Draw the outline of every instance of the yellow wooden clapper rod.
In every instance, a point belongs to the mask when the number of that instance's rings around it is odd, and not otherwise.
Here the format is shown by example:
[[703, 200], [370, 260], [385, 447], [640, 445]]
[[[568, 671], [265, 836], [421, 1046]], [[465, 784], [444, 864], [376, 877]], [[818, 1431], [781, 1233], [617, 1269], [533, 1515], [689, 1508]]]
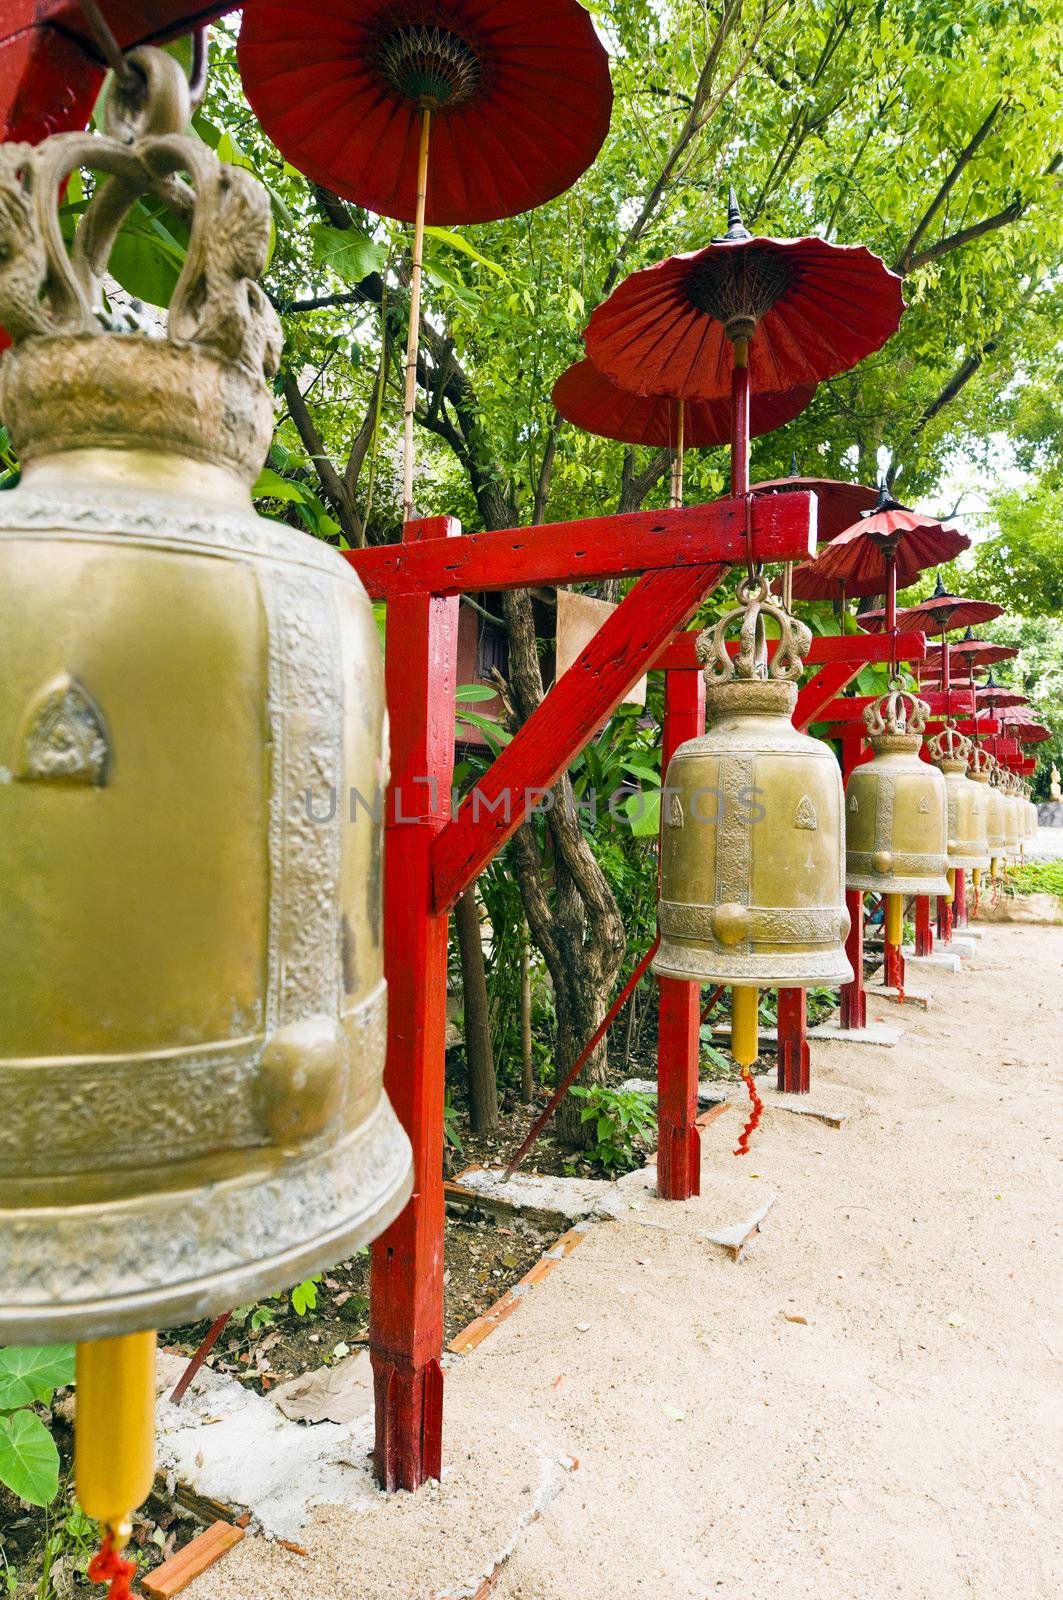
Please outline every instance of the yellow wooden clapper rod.
[[956, 889], [956, 869], [951, 868], [947, 870], [947, 880], [949, 887], [949, 898], [954, 900]]
[[75, 1477], [77, 1497], [84, 1512], [112, 1530], [115, 1548], [121, 1550], [131, 1534], [131, 1515], [151, 1491], [154, 1473], [156, 1335], [155, 1330], [79, 1343], [76, 1350]]
[[750, 1066], [756, 1061], [759, 1051], [759, 1034], [758, 1017], [759, 995], [757, 986], [735, 985], [732, 989], [731, 1028], [731, 1051], [735, 1061], [742, 1067]]
[[886, 896], [885, 940], [888, 944], [899, 947], [902, 943], [903, 929], [903, 900], [901, 894], [891, 893]]

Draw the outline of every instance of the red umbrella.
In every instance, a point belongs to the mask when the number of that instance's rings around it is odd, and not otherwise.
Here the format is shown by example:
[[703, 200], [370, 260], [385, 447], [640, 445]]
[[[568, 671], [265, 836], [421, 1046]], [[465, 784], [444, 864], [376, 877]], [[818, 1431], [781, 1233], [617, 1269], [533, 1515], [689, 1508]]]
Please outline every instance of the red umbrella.
[[[54, 132], [80, 130], [86, 127], [108, 63], [80, 0], [7, 0], [0, 23], [0, 140], [36, 143]], [[102, 0], [106, 20], [119, 48], [125, 51], [140, 44], [164, 42], [235, 8], [230, 4], [185, 0]]]
[[895, 632], [896, 591], [913, 583], [921, 571], [954, 557], [971, 543], [966, 535], [934, 519], [926, 518], [901, 505], [883, 488], [873, 509], [862, 513], [858, 522], [827, 545], [815, 560], [796, 569], [792, 592], [800, 598], [838, 598], [886, 594], [886, 631]]
[[987, 682], [984, 686], [975, 689], [976, 703], [980, 709], [987, 707], [998, 710], [1028, 705], [1030, 700], [1023, 694], [995, 683], [990, 672]]
[[[958, 663], [969, 669], [987, 666], [1000, 661], [1016, 657], [1019, 652], [1017, 647], [994, 643], [975, 638], [969, 626], [963, 639], [948, 644], [950, 664]], [[924, 663], [927, 670], [940, 669], [942, 662], [942, 652], [940, 648], [927, 652]]]
[[239, 61], [245, 91], [267, 133], [292, 163], [315, 181], [380, 214], [411, 222], [417, 211], [417, 157], [423, 123], [431, 113], [433, 136], [424, 216], [429, 225], [490, 221], [534, 208], [568, 189], [595, 158], [608, 130], [612, 96], [607, 57], [587, 12], [573, 0], [397, 0], [260, 0], [246, 11], [240, 34]]
[[[948, 594], [939, 575], [934, 593], [930, 598], [899, 613], [897, 617], [897, 631], [934, 631], [944, 633], [980, 625], [1003, 615], [1004, 607], [993, 603]], [[881, 632], [885, 621], [885, 611], [879, 610], [860, 615], [859, 622], [866, 631]]]
[[[673, 475], [672, 504], [682, 504], [682, 461], [685, 448], [705, 448], [725, 444], [730, 436], [730, 402], [685, 402], [665, 395], [644, 397], [622, 389], [601, 374], [586, 357], [564, 371], [553, 386], [552, 399], [557, 412], [584, 431], [631, 444], [655, 445], [676, 450], [676, 467]], [[815, 394], [814, 386], [806, 386], [780, 394], [756, 395], [751, 398], [751, 433], [756, 436], [779, 428], [801, 413]]]
[[1018, 720], [1014, 715], [1003, 719], [1009, 735], [1016, 738], [1023, 744], [1032, 744], [1046, 741], [1052, 739], [1052, 731], [1047, 727], [1037, 722]]
[[[819, 543], [828, 543], [850, 528], [863, 512], [873, 507], [878, 497], [878, 490], [869, 486], [842, 481], [800, 476], [796, 472], [787, 477], [762, 481], [751, 486], [754, 493], [782, 493], [796, 490], [816, 493], [818, 502], [817, 539]], [[752, 397], [751, 408], [756, 402], [756, 397]], [[882, 590], [873, 590], [868, 593], [878, 593]]]
[[733, 394], [732, 492], [748, 493], [748, 393], [787, 390], [841, 373], [881, 346], [896, 329], [903, 306], [900, 278], [862, 246], [838, 246], [816, 238], [785, 240], [753, 236], [744, 228], [733, 189], [729, 197], [727, 234], [700, 251], [666, 259], [625, 279], [593, 313], [584, 336], [589, 357], [614, 382], [641, 393], [668, 393], [685, 400], [721, 398]]
[[664, 260], [625, 279], [593, 313], [585, 334], [588, 353], [598, 367], [617, 383], [642, 392], [671, 392], [684, 399], [714, 399], [728, 396], [736, 341], [748, 340], [751, 389], [761, 392], [817, 382], [847, 370], [878, 348], [896, 331], [903, 305], [900, 278], [863, 246], [839, 246], [814, 237], [793, 240], [751, 236], [743, 225], [732, 190], [728, 233], [702, 250]]
[[498, 219], [533, 208], [569, 188], [597, 155], [608, 129], [612, 98], [607, 57], [586, 11], [573, 0], [303, 0], [260, 0], [245, 13], [239, 41], [239, 63], [245, 91], [264, 128], [288, 159], [316, 182], [371, 210], [415, 224], [404, 411], [404, 517], [412, 514], [413, 427], [424, 224], [467, 223]]
[[[682, 409], [684, 446], [705, 449], [726, 444], [730, 436], [730, 401], [724, 400], [683, 402], [666, 395], [641, 395], [621, 388], [600, 373], [591, 360], [585, 358], [566, 369], [553, 385], [552, 400], [559, 414], [586, 432], [627, 443], [675, 448], [678, 441], [678, 416]], [[816, 387], [808, 385], [781, 393], [751, 396], [751, 435], [758, 436], [779, 428], [800, 414], [812, 399]], [[796, 480], [801, 487], [812, 480]]]

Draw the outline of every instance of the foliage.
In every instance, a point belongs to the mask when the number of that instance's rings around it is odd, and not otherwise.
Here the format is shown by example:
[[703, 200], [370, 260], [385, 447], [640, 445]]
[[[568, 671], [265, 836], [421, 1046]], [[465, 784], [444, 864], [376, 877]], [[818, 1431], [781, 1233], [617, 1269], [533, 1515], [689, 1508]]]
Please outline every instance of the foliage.
[[613, 1090], [600, 1085], [576, 1085], [569, 1091], [572, 1095], [585, 1102], [581, 1115], [582, 1123], [593, 1122], [596, 1142], [588, 1151], [588, 1158], [609, 1171], [629, 1171], [641, 1164], [644, 1151], [656, 1134], [656, 1102], [651, 1096], [636, 1090]]
[[1005, 882], [1006, 893], [1021, 895], [1040, 893], [1052, 894], [1063, 900], [1063, 861], [1028, 862], [1020, 866], [1009, 866]]
[[1051, 729], [1052, 739], [1027, 748], [1038, 760], [1032, 782], [1035, 799], [1048, 800], [1050, 792], [1050, 777], [1053, 763], [1063, 771], [1063, 625], [1058, 619], [1019, 614], [1003, 616], [979, 631], [987, 638], [1019, 647], [1019, 656], [994, 666], [994, 677], [1000, 683], [1019, 690], [1030, 699], [1029, 717]]
[[443, 1131], [445, 1142], [451, 1145], [460, 1153], [464, 1147], [457, 1128], [457, 1110], [452, 1101], [450, 1091], [446, 1090], [443, 1112]]
[[33, 1505], [46, 1506], [57, 1496], [59, 1482], [59, 1455], [50, 1431], [34, 1407], [50, 1405], [55, 1389], [74, 1381], [74, 1354], [72, 1346], [44, 1346], [31, 1348], [9, 1347], [0, 1349], [0, 1481], [20, 1499]]

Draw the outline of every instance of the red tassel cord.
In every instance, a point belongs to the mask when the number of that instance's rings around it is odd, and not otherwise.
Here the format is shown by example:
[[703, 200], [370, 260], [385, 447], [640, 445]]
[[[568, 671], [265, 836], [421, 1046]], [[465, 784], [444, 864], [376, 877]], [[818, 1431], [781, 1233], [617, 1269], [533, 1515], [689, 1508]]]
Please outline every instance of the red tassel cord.
[[137, 1562], [123, 1560], [119, 1552], [114, 1549], [114, 1535], [112, 1531], [107, 1531], [99, 1552], [91, 1558], [87, 1570], [88, 1578], [95, 1583], [108, 1583], [107, 1600], [135, 1600], [129, 1583], [137, 1571]]
[[751, 1115], [742, 1132], [733, 1154], [737, 1156], [749, 1154], [749, 1140], [759, 1123], [763, 1109], [763, 1103], [759, 1095], [751, 1070], [746, 1066], [742, 1072], [751, 1103]]

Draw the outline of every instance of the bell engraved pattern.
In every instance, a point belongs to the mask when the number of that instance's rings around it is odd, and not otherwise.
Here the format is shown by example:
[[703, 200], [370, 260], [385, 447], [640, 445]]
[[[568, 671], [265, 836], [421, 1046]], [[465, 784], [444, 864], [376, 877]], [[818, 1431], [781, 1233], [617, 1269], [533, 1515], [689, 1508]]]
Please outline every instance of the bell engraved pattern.
[[[0, 149], [0, 320], [16, 341], [0, 362], [0, 410], [23, 463], [20, 486], [0, 496], [0, 971], [0, 1343], [86, 1340], [196, 1320], [275, 1291], [352, 1253], [401, 1210], [411, 1185], [409, 1145], [382, 1090], [386, 1016], [379, 896], [386, 733], [380, 646], [364, 588], [339, 553], [295, 529], [257, 517], [249, 495], [273, 430], [269, 379], [279, 365], [280, 323], [255, 279], [266, 261], [270, 205], [256, 181], [188, 135], [188, 90], [176, 61], [150, 48], [132, 57], [149, 90], [139, 110], [111, 89], [103, 136], [74, 133]], [[161, 339], [103, 310], [101, 278], [120, 222], [144, 193], [190, 220], [188, 251]], [[102, 176], [67, 255], [56, 200], [69, 173], [84, 165]]]
[[[680, 803], [686, 826], [662, 829], [660, 946], [652, 968], [657, 975], [714, 984], [798, 986], [843, 983], [853, 976], [843, 948], [849, 922], [844, 902], [842, 791], [839, 767], [829, 746], [797, 731], [791, 721], [803, 659], [811, 637], [806, 627], [769, 600], [765, 582], [744, 580], [738, 590], [739, 605], [698, 638], [698, 656], [705, 668], [708, 731], [676, 749], [666, 774], [666, 792]], [[776, 620], [781, 636], [769, 662], [763, 616]], [[741, 618], [739, 648], [733, 661], [727, 649], [725, 634]]]

